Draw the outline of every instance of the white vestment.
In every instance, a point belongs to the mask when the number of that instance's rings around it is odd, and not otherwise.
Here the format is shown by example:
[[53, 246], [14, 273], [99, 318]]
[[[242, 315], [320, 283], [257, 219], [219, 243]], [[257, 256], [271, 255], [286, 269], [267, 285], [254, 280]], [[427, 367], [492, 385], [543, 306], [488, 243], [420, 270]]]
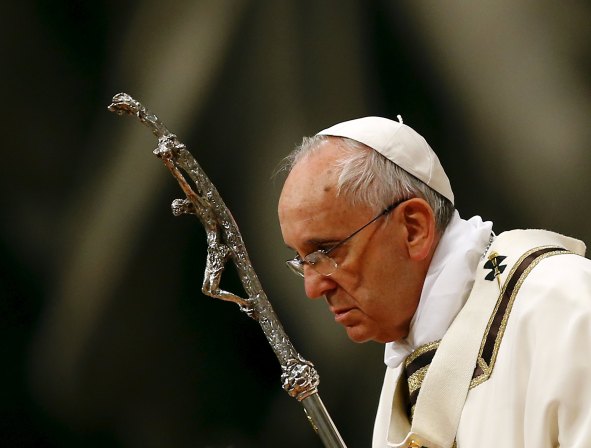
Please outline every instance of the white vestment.
[[[488, 322], [484, 332], [479, 327], [475, 335], [481, 343], [478, 357], [468, 367], [471, 380], [459, 416], [455, 441], [458, 448], [518, 447], [535, 448], [557, 447], [582, 448], [591, 446], [591, 261], [583, 257], [585, 249], [583, 243], [551, 232], [533, 230], [505, 232], [497, 237], [476, 269], [476, 283], [466, 305], [460, 312], [441, 342], [443, 346], [449, 333], [456, 327], [470, 328], [472, 316], [463, 311], [472, 305], [492, 299], [493, 306], [484, 321]], [[404, 363], [395, 368], [387, 367], [374, 430], [373, 448], [406, 447], [411, 426], [406, 412], [407, 390]], [[435, 351], [434, 369], [445, 362], [446, 350]], [[438, 374], [427, 369], [423, 385]], [[562, 247], [573, 253], [550, 251], [547, 247]], [[504, 302], [501, 289], [514, 292]], [[430, 401], [420, 394], [429, 388], [424, 386], [419, 391], [419, 400]], [[538, 258], [530, 265], [528, 260], [539, 253]], [[414, 420], [420, 411], [418, 401]], [[491, 268], [491, 259], [495, 262], [496, 270]], [[506, 281], [511, 277], [520, 281]], [[533, 253], [528, 259], [523, 254]]]

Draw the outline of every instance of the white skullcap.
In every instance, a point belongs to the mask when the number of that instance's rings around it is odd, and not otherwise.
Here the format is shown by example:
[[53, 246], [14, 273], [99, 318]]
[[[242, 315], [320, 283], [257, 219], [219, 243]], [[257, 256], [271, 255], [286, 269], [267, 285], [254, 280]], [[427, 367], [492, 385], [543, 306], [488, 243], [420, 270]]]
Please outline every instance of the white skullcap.
[[454, 204], [454, 195], [448, 178], [438, 158], [425, 139], [411, 128], [403, 123], [380, 117], [366, 117], [339, 123], [316, 134], [321, 135], [349, 138], [361, 143], [377, 151], [400, 167], [420, 180], [449, 200]]

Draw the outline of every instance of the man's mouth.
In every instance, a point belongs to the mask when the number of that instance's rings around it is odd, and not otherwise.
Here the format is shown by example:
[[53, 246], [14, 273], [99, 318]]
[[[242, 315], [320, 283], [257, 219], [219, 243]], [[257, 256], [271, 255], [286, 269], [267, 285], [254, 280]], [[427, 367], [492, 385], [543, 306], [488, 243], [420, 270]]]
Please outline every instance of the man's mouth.
[[344, 325], [346, 324], [349, 319], [354, 308], [341, 308], [343, 309], [338, 309], [332, 310], [332, 311], [334, 315], [335, 321]]

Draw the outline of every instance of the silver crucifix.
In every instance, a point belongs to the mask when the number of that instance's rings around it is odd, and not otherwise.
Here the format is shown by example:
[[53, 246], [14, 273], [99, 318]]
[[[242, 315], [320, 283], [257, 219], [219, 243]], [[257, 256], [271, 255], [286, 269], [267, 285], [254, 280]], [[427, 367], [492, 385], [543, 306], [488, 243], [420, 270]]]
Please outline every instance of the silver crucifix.
[[[159, 157], [175, 178], [186, 196], [172, 202], [173, 215], [192, 214], [197, 216], [205, 228], [208, 246], [202, 291], [206, 295], [238, 304], [241, 310], [259, 323], [281, 366], [283, 388], [303, 405], [310, 422], [327, 448], [346, 447], [318, 394], [319, 376], [312, 363], [304, 359], [293, 347], [262, 288], [251, 264], [239, 230], [232, 216], [215, 187], [195, 159], [176, 135], [170, 132], [158, 118], [128, 94], [121, 93], [114, 96], [109, 108], [112, 113], [135, 115], [159, 139], [154, 154]], [[230, 261], [234, 262], [247, 298], [219, 288], [225, 264]], [[193, 188], [187, 180], [185, 174], [193, 183]]]

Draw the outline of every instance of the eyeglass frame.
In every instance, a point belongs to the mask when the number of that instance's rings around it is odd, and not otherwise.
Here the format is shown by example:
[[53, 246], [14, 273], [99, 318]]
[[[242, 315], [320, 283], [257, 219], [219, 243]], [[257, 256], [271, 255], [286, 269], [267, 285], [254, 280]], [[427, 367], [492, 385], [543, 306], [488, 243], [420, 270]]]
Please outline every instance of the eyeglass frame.
[[[327, 249], [319, 249], [308, 254], [302, 258], [298, 255], [291, 259], [285, 262], [288, 268], [297, 275], [303, 278], [304, 276], [304, 266], [307, 264], [318, 273], [326, 277], [331, 276], [339, 267], [337, 263], [329, 254], [350, 240], [356, 235], [382, 217], [390, 213], [398, 206], [413, 198], [403, 198], [391, 204], [368, 222], [345, 238]], [[325, 274], [315, 269], [314, 266], [317, 262], [313, 262], [307, 259], [313, 257], [318, 257], [322, 260], [330, 260], [334, 266], [334, 268], [330, 273]]]

